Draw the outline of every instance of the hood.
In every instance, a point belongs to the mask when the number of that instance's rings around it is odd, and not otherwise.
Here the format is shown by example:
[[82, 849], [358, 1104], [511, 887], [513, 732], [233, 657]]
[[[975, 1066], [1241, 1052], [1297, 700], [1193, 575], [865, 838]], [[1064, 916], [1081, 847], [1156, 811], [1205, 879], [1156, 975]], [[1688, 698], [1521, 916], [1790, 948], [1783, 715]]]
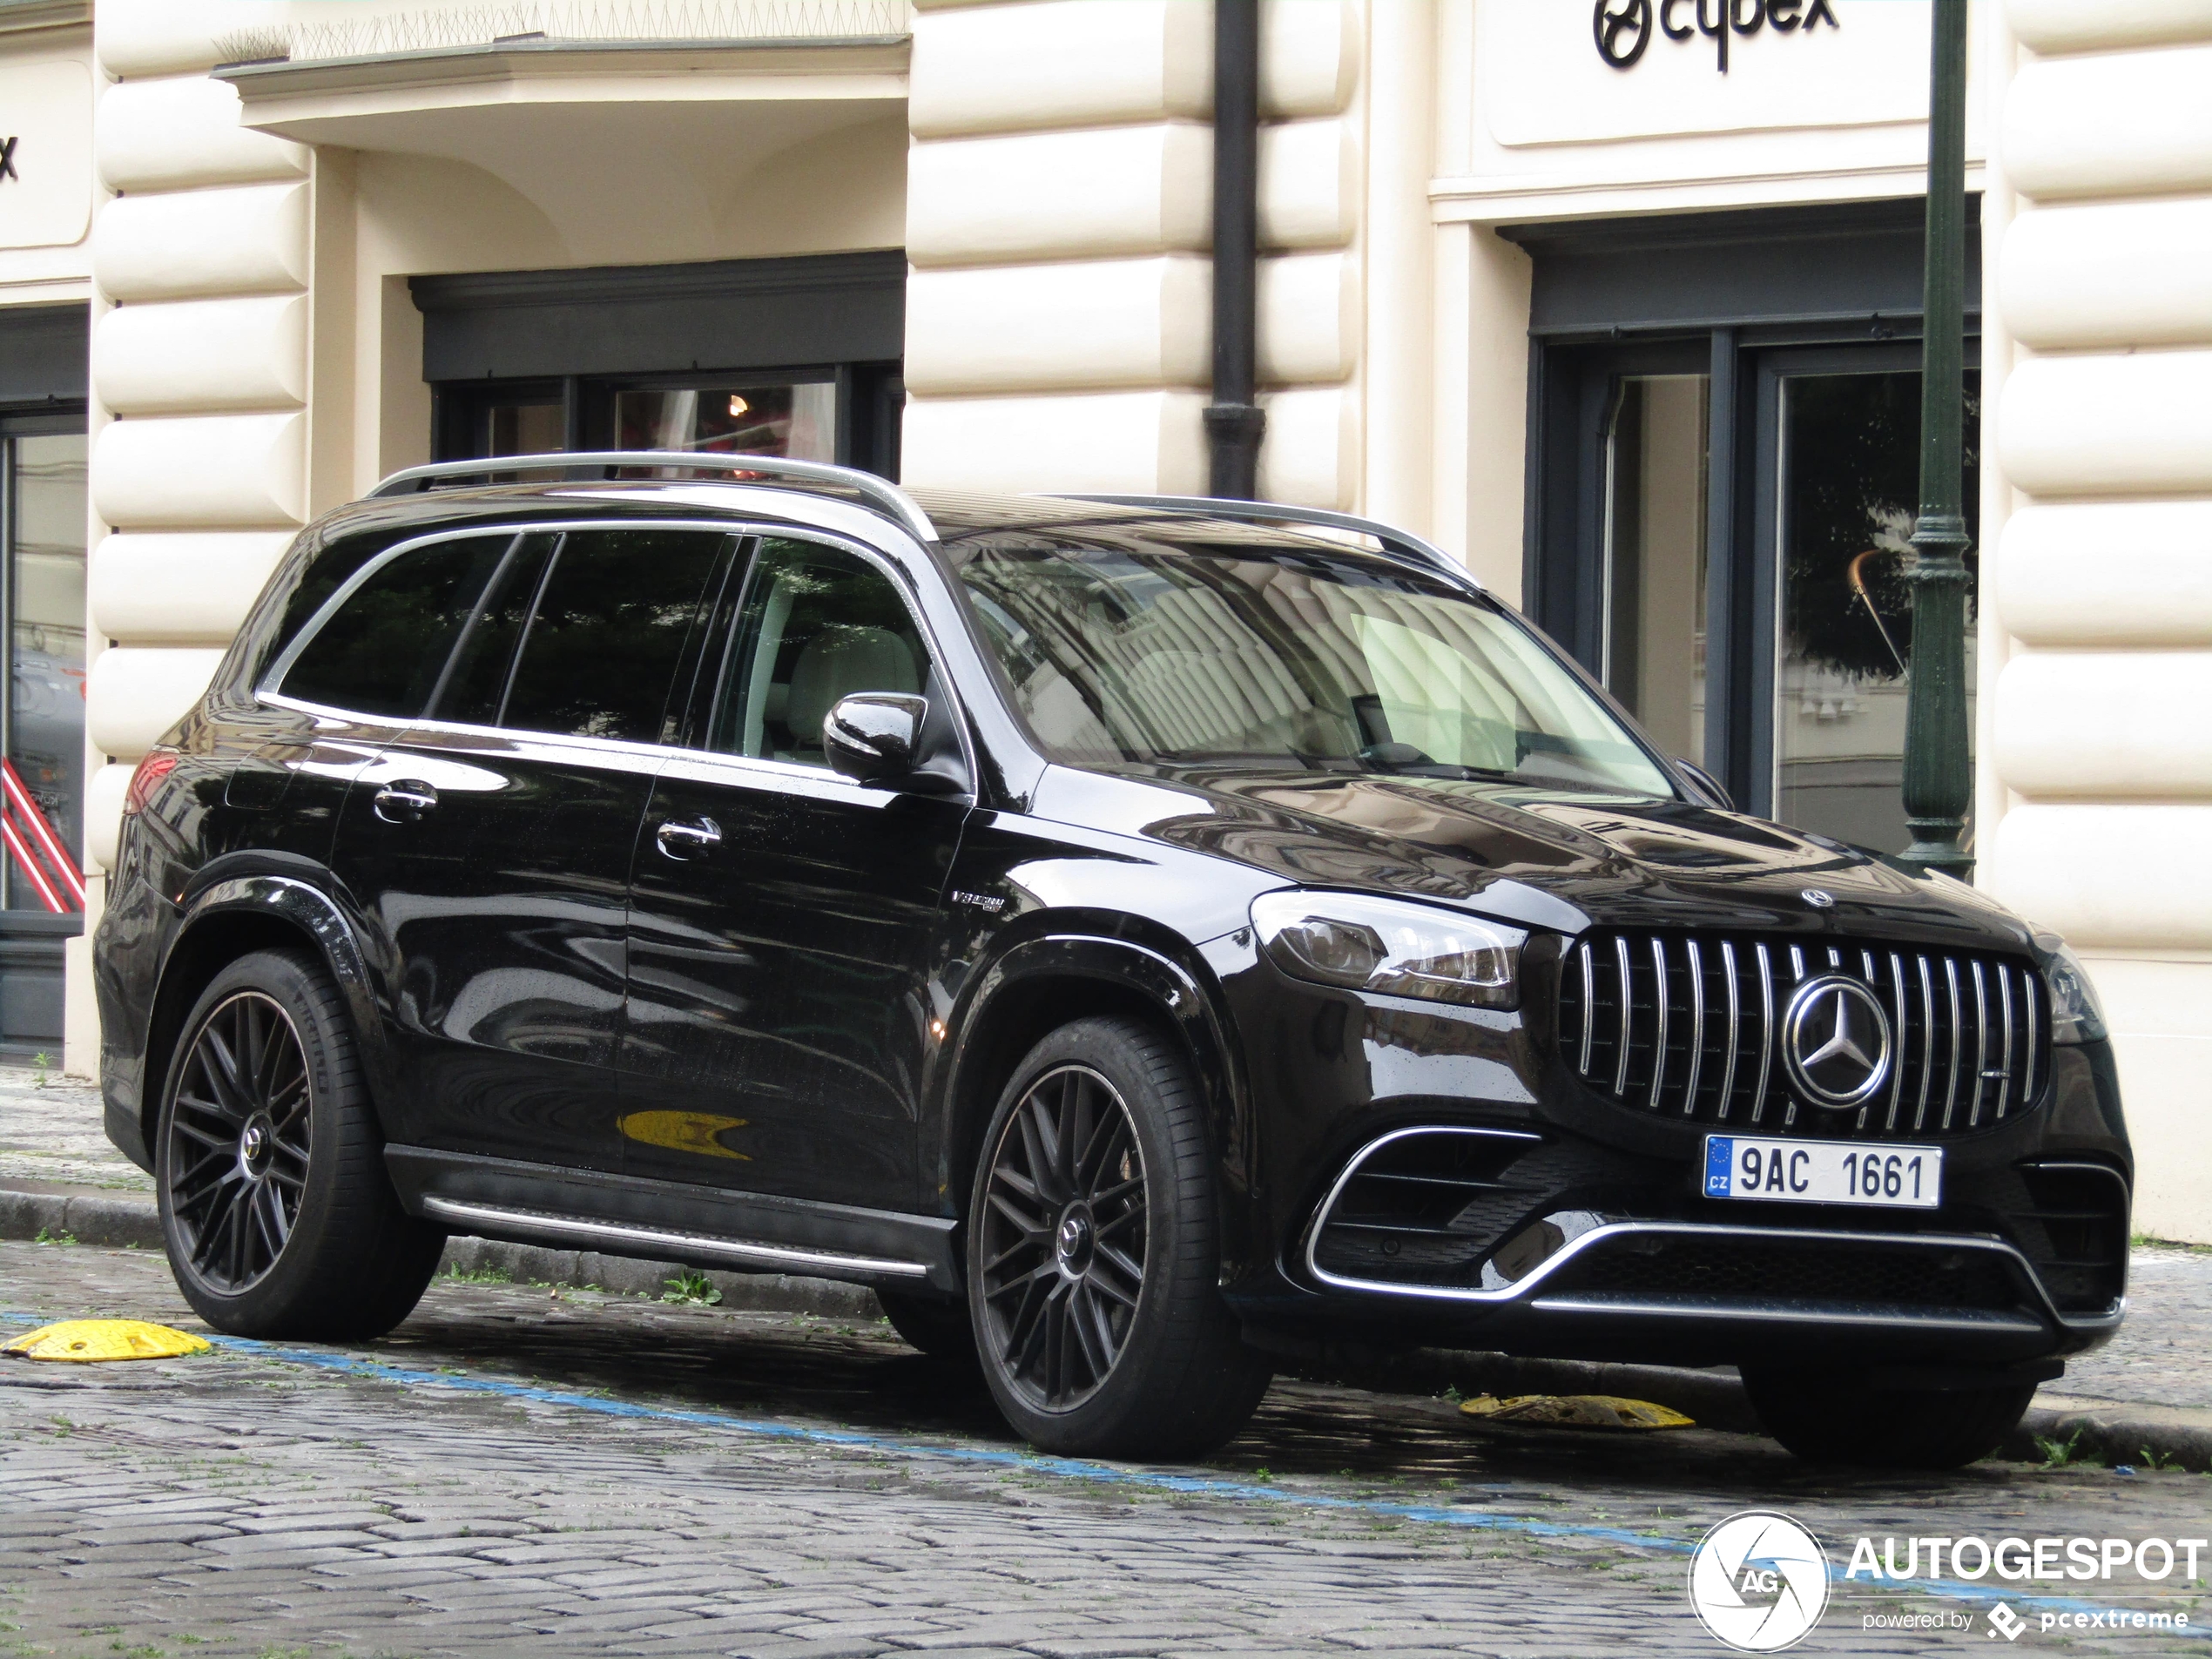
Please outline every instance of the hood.
[[1664, 927], [1871, 938], [1919, 944], [2029, 948], [2029, 929], [2000, 907], [1959, 883], [1919, 875], [1884, 857], [1803, 831], [1690, 803], [1513, 785], [1385, 775], [1201, 768], [1144, 776], [1055, 770], [1059, 811], [1039, 800], [1047, 815], [1085, 822], [1231, 860], [1296, 884], [1390, 894], [1457, 905], [1524, 925], [1575, 934], [1592, 926]]

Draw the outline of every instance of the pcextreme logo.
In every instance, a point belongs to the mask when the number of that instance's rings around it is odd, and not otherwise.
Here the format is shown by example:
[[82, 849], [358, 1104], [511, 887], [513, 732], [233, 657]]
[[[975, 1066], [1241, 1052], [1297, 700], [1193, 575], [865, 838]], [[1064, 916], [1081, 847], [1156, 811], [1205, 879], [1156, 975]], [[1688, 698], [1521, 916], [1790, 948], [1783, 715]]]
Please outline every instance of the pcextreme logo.
[[1826, 1608], [1829, 1590], [1829, 1563], [1819, 1541], [1807, 1529], [1786, 1515], [1764, 1511], [1746, 1511], [1727, 1517], [1707, 1533], [1692, 1556], [1688, 1585], [1690, 1603], [1709, 1631], [1726, 1646], [1743, 1652], [1774, 1653], [1792, 1647], [1814, 1628]]

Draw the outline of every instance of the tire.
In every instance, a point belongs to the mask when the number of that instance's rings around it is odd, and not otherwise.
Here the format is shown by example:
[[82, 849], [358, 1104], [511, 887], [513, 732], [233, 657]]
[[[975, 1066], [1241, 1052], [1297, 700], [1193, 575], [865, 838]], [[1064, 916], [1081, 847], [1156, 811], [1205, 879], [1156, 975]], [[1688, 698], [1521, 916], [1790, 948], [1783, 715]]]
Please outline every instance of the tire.
[[1014, 1073], [985, 1135], [970, 1199], [967, 1252], [969, 1307], [982, 1372], [1002, 1414], [1023, 1440], [1049, 1453], [1177, 1460], [1205, 1454], [1235, 1434], [1253, 1412], [1271, 1379], [1266, 1361], [1245, 1346], [1217, 1285], [1220, 1251], [1211, 1159], [1199, 1092], [1179, 1047], [1162, 1033], [1126, 1018], [1089, 1018], [1064, 1026], [1039, 1042]]
[[155, 1143], [157, 1194], [165, 1246], [179, 1291], [211, 1327], [240, 1336], [346, 1341], [382, 1336], [412, 1311], [438, 1266], [444, 1230], [405, 1214], [383, 1169], [382, 1144], [341, 996], [322, 968], [303, 953], [264, 949], [233, 961], [212, 979], [186, 1019], [165, 1086]]
[[974, 1330], [968, 1308], [963, 1301], [931, 1298], [879, 1289], [876, 1295], [893, 1329], [907, 1343], [931, 1359], [973, 1367], [977, 1362]]
[[2036, 1390], [2033, 1382], [1952, 1390], [1877, 1388], [1848, 1373], [1808, 1372], [1746, 1367], [1743, 1374], [1747, 1393], [1762, 1424], [1771, 1437], [1804, 1461], [1889, 1470], [1947, 1471], [1974, 1462], [1996, 1450], [2020, 1421]]

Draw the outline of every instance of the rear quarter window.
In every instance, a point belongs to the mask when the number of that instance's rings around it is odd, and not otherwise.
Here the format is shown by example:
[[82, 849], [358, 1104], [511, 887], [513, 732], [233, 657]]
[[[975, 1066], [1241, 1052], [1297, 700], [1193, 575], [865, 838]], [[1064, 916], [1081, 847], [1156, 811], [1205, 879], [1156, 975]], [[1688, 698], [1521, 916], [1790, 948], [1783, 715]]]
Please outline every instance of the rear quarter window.
[[[511, 531], [448, 539], [406, 550], [377, 565], [320, 621], [300, 645], [278, 687], [286, 697], [374, 717], [408, 720], [420, 714], [489, 579], [516, 538]], [[287, 609], [300, 610], [311, 586], [327, 586], [319, 611], [354, 574], [327, 583], [319, 565]]]

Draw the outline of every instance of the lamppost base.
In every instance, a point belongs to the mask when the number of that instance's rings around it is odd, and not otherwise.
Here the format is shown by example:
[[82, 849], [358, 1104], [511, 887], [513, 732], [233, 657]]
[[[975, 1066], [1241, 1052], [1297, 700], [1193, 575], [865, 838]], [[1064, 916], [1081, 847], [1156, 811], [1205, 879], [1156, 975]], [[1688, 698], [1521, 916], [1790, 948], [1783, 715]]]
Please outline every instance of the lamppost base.
[[1898, 857], [1902, 862], [1916, 866], [1926, 872], [1939, 872], [1962, 882], [1970, 882], [1977, 860], [1958, 843], [1963, 826], [1958, 820], [1907, 820], [1915, 840]]

